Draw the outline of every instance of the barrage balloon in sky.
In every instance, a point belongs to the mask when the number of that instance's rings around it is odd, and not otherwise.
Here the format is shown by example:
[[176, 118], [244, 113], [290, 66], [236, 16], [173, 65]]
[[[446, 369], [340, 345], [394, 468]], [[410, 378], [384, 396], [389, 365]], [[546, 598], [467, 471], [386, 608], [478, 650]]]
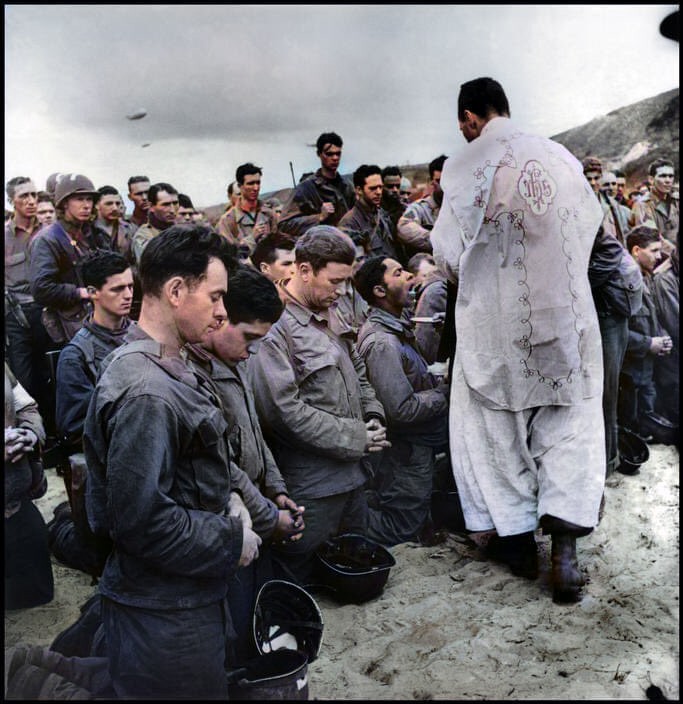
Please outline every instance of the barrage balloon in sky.
[[147, 111], [143, 108], [134, 111], [127, 115], [126, 114], [127, 119], [132, 120], [138, 120], [143, 118], [147, 115]]

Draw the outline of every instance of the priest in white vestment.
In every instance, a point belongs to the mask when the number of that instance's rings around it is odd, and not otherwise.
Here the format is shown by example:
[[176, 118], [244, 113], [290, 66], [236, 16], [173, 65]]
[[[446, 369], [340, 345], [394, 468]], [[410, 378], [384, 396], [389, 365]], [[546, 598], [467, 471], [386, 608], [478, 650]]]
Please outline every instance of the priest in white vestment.
[[553, 599], [558, 602], [578, 602], [583, 581], [576, 557], [576, 538], [588, 534], [597, 523], [605, 476], [601, 338], [587, 273], [590, 253], [603, 215], [578, 160], [556, 141], [519, 132], [510, 119], [507, 99], [501, 85], [488, 77], [462, 84], [458, 102], [459, 126], [468, 143], [462, 153], [447, 159], [440, 179], [445, 199], [430, 237], [437, 266], [458, 286], [455, 308], [456, 349], [452, 369], [450, 411], [450, 440], [452, 465], [469, 531], [497, 530], [497, 538], [491, 543], [493, 555], [510, 565], [513, 573], [533, 579], [539, 574], [534, 532], [539, 525], [552, 536]]

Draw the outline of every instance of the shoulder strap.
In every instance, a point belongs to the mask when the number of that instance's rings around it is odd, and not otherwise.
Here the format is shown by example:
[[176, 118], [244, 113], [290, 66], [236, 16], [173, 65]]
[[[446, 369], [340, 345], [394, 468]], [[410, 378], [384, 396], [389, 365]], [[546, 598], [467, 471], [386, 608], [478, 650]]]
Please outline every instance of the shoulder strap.
[[78, 346], [81, 350], [84, 356], [87, 368], [91, 375], [91, 381], [96, 384], [97, 376], [97, 369], [95, 363], [95, 350], [94, 345], [89, 336], [82, 336], [79, 342]]
[[78, 251], [69, 235], [64, 229], [58, 220], [55, 224], [55, 231], [59, 241], [62, 245], [65, 252], [70, 258], [79, 287], [84, 288], [78, 259], [77, 257]]

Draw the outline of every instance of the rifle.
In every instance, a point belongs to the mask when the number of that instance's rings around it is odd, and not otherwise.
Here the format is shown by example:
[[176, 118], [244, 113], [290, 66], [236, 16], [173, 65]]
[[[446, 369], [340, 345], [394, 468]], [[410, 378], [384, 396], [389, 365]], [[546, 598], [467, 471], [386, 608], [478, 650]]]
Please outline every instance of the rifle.
[[9, 309], [14, 315], [19, 324], [26, 329], [30, 329], [30, 324], [23, 311], [21, 305], [12, 291], [6, 288], [5, 291], [5, 300]]
[[614, 222], [617, 235], [617, 238], [622, 245], [626, 246], [626, 241], [619, 222], [617, 213], [614, 207], [613, 203], [608, 194], [604, 189], [600, 189], [599, 193], [603, 198], [605, 202], [611, 211]]

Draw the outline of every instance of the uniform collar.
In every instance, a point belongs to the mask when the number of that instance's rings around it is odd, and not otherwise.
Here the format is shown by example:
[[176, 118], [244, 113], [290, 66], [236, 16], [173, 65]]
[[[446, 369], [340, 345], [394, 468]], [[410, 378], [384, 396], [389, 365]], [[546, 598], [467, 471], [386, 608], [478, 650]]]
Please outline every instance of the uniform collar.
[[375, 306], [371, 306], [368, 317], [368, 319], [379, 324], [393, 332], [411, 339], [415, 337], [412, 325], [405, 312], [398, 318], [392, 314], [382, 309]]

